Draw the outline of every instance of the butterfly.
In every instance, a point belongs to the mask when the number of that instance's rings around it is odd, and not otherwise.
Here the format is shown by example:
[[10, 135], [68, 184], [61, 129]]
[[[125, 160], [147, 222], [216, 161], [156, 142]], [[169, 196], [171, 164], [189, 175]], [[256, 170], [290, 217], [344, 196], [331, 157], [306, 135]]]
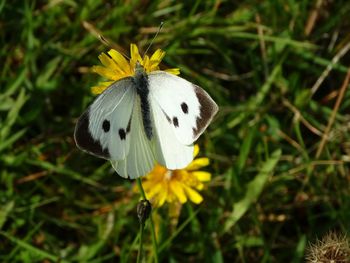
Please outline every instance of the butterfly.
[[98, 157], [110, 160], [113, 167], [120, 176], [133, 179], [145, 175], [152, 170], [156, 162], [172, 170], [184, 168], [193, 160], [194, 143], [207, 127], [218, 110], [218, 106], [210, 96], [200, 87], [182, 78], [166, 72], [158, 70], [147, 73], [140, 63], [136, 63], [135, 74], [116, 81], [100, 94], [80, 117], [77, 122], [74, 133], [74, 137], [76, 144], [80, 149]]

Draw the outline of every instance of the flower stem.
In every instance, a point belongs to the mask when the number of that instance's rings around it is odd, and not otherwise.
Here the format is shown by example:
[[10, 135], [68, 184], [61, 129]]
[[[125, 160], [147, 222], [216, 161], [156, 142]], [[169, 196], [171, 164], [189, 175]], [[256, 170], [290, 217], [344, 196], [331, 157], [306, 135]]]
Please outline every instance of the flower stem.
[[147, 200], [144, 190], [142, 186], [142, 182], [140, 178], [135, 179], [137, 180], [138, 187], [140, 192], [141, 192], [141, 195], [143, 199]]
[[140, 233], [139, 244], [139, 248], [137, 258], [137, 263], [140, 263], [142, 258], [143, 250], [143, 236], [144, 228], [144, 224], [141, 223], [140, 226]]
[[[154, 254], [155, 260], [156, 263], [158, 263], [158, 247], [156, 238], [154, 225], [152, 215], [151, 213], [150, 220], [151, 229], [152, 237], [152, 242]], [[140, 178], [136, 178], [139, 190], [143, 199], [147, 200], [144, 190], [142, 186], [142, 183]], [[142, 243], [143, 229], [142, 230], [143, 226], [141, 226], [140, 231], [140, 241]], [[140, 243], [139, 249], [141, 248], [142, 250], [142, 244], [141, 245]], [[141, 251], [139, 251], [139, 254], [143, 252]], [[139, 256], [138, 254], [138, 258], [139, 260]]]

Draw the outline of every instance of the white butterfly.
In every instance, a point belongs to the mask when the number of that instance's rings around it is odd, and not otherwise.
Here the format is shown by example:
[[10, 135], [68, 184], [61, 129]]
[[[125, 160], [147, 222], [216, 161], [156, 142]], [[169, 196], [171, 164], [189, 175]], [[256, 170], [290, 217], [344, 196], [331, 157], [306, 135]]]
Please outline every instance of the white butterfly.
[[186, 167], [193, 159], [193, 143], [205, 130], [218, 110], [218, 106], [203, 89], [189, 82], [184, 79], [163, 71], [156, 71], [146, 74], [142, 66], [137, 63], [134, 76], [121, 79], [111, 85], [99, 96], [94, 101], [78, 120], [74, 135], [77, 146], [81, 149], [96, 156], [110, 160], [117, 173], [123, 177], [136, 178], [145, 175], [152, 170], [156, 162], [161, 164], [172, 170]]

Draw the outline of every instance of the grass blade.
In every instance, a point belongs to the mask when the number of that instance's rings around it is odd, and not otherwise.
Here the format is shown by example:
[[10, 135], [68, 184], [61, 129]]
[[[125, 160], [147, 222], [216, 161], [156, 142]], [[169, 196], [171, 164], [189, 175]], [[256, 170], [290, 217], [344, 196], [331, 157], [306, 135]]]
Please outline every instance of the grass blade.
[[272, 153], [271, 157], [263, 164], [259, 173], [252, 181], [248, 183], [246, 193], [244, 197], [241, 200], [234, 204], [232, 213], [231, 213], [224, 226], [224, 232], [226, 232], [232, 228], [236, 223], [246, 212], [254, 202], [258, 199], [269, 176], [272, 172], [279, 160], [281, 155], [281, 150], [277, 150]]

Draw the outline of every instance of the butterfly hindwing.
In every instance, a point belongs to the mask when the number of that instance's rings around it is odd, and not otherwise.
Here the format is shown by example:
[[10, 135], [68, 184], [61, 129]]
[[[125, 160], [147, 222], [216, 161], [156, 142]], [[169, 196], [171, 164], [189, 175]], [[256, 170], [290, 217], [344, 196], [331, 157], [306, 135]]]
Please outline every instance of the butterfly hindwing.
[[119, 175], [126, 178], [128, 177], [133, 179], [145, 175], [151, 171], [154, 166], [155, 162], [154, 149], [154, 141], [147, 138], [142, 119], [140, 98], [136, 96], [132, 117], [131, 128], [130, 137], [131, 137], [129, 150], [127, 158], [119, 161], [115, 161], [111, 160], [112, 165]]
[[116, 82], [106, 89], [89, 107], [85, 113], [79, 118], [74, 135], [76, 143], [81, 149], [102, 158], [113, 160], [120, 160], [126, 158], [129, 151], [132, 114], [136, 93], [134, 88], [132, 88], [133, 83], [131, 78], [126, 78]]
[[155, 152], [157, 161], [164, 166], [171, 170], [185, 168], [193, 159], [193, 145], [186, 145], [177, 140], [174, 129], [172, 128], [167, 116], [164, 114], [163, 109], [156, 103], [152, 103], [152, 119], [155, 129]]

